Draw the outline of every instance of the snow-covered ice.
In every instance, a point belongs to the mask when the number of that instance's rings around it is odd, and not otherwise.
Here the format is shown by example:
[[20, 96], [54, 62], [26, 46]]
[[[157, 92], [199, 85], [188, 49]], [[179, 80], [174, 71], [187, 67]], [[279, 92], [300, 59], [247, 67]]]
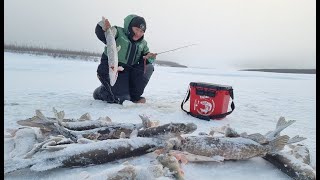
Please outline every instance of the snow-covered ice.
[[[52, 107], [58, 110], [64, 110], [67, 118], [77, 118], [88, 111], [94, 120], [106, 116], [111, 118], [113, 122], [121, 122], [140, 123], [139, 114], [147, 114], [151, 120], [159, 120], [161, 124], [173, 122], [197, 123], [198, 129], [192, 134], [196, 135], [200, 132], [209, 132], [210, 128], [230, 124], [237, 132], [258, 133], [264, 134], [274, 129], [279, 117], [283, 116], [288, 120], [292, 119], [297, 121], [280, 133], [291, 136], [299, 135], [308, 138], [301, 142], [309, 148], [311, 156], [311, 166], [316, 167], [316, 74], [292, 74], [238, 71], [230, 69], [218, 69], [181, 68], [156, 66], [154, 73], [143, 95], [147, 100], [146, 104], [125, 103], [123, 106], [94, 100], [92, 96], [93, 90], [101, 84], [96, 76], [97, 62], [92, 62], [23, 54], [19, 54], [4, 52], [4, 129], [21, 127], [15, 121], [33, 117], [36, 109], [40, 109], [44, 115], [53, 117]], [[205, 121], [197, 119], [188, 115], [180, 109], [180, 105], [186, 94], [188, 86], [191, 81], [229, 85], [233, 87], [235, 97], [234, 102], [236, 107], [234, 112], [223, 120]], [[189, 163], [183, 166], [186, 179], [291, 179], [262, 158], [253, 158], [249, 160], [241, 161], [216, 163]], [[32, 172], [28, 169], [7, 175], [4, 179], [79, 179], [81, 174], [98, 174], [104, 170], [114, 168], [126, 161], [138, 166], [148, 164], [154, 160], [148, 154], [140, 157], [130, 158], [106, 164], [85, 167], [56, 169], [44, 172]]]

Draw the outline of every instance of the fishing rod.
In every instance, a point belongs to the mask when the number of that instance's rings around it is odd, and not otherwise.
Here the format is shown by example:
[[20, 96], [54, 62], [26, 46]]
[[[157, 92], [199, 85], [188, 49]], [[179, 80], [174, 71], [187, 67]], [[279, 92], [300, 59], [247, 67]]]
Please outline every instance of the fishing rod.
[[[157, 54], [157, 55], [169, 52], [184, 48], [185, 48], [196, 45], [198, 44], [192, 44], [184, 46], [169, 50], [163, 51], [155, 54]], [[145, 69], [143, 70], [142, 70], [135, 68], [131, 65], [128, 64], [126, 65], [133, 69], [135, 69], [139, 71], [141, 71], [145, 73]]]
[[180, 47], [174, 49], [163, 51], [155, 54], [157, 54], [157, 55], [169, 52], [173, 51], [184, 48], [189, 47], [194, 45], [198, 45], [196, 44], [191, 44], [189, 45], [188, 45]]

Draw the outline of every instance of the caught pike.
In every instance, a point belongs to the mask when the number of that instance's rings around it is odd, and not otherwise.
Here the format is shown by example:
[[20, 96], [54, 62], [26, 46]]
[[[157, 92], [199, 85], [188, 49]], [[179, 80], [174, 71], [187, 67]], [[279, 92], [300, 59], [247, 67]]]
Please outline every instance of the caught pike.
[[85, 130], [80, 131], [70, 130], [66, 128], [59, 123], [55, 123], [56, 128], [60, 133], [66, 137], [70, 138], [74, 141], [77, 141], [78, 138], [82, 138], [82, 137], [93, 140], [98, 140], [115, 139], [119, 139], [120, 137], [121, 132], [123, 132], [129, 137], [132, 131], [138, 129], [142, 128], [144, 126], [140, 123], [136, 124], [130, 123], [111, 123], [107, 126], [93, 129]]
[[[108, 28], [105, 32], [106, 42], [107, 55], [108, 59], [109, 71], [110, 85], [113, 86], [116, 82], [118, 75], [118, 71], [123, 71], [124, 69], [124, 68], [120, 66], [118, 68], [118, 51], [119, 51], [121, 47], [119, 45], [118, 47], [116, 46], [115, 35], [115, 31], [112, 31], [112, 28]], [[102, 20], [105, 24], [105, 17], [102, 17]], [[116, 30], [115, 28], [114, 30]]]
[[289, 144], [287, 149], [284, 150], [272, 155], [268, 154], [264, 157], [263, 158], [273, 164], [283, 172], [285, 173], [294, 179], [315, 180], [316, 178], [316, 171], [310, 164], [310, 155], [309, 151], [307, 147], [301, 144], [293, 145]]
[[111, 123], [107, 126], [100, 128], [98, 128], [87, 130], [78, 131], [70, 130], [62, 126], [58, 123], [55, 123], [56, 127], [61, 134], [72, 139], [72, 140], [76, 141], [80, 138], [85, 138], [93, 140], [119, 139], [121, 134], [123, 134], [122, 138], [129, 138], [136, 129], [137, 135], [135, 136], [142, 137], [153, 137], [164, 138], [162, 139], [178, 136], [182, 134], [188, 134], [194, 132], [198, 127], [193, 123], [183, 124], [185, 123], [173, 123], [165, 124], [160, 126], [141, 129], [143, 127], [142, 123], [135, 124], [129, 123]]
[[114, 124], [110, 121], [108, 121], [104, 119], [99, 119], [97, 120], [86, 121], [74, 122], [61, 122], [61, 125], [71, 130], [80, 131], [93, 129], [102, 127], [106, 127], [106, 126]]
[[[55, 136], [60, 134], [60, 132], [59, 132], [54, 124], [58, 122], [63, 126], [71, 130], [75, 130], [79, 131], [92, 129], [107, 126], [111, 123], [111, 119], [108, 116], [104, 117], [100, 117], [99, 119], [95, 120], [91, 120], [89, 113], [87, 113], [83, 114], [80, 118], [74, 119], [64, 119], [64, 115], [63, 111], [59, 112], [54, 108], [53, 109], [56, 117], [55, 118], [49, 117], [44, 116], [40, 110], [35, 110], [36, 114], [32, 118], [28, 118], [24, 120], [20, 120], [16, 122], [22, 126], [36, 127], [40, 128], [42, 134], [46, 137], [50, 135], [54, 135]], [[58, 116], [59, 113], [59, 118]]]
[[188, 134], [192, 133], [197, 129], [197, 125], [193, 123], [186, 123], [188, 124], [182, 123], [168, 123], [170, 124], [165, 124], [160, 126], [147, 128], [140, 130], [138, 130], [138, 135], [136, 136], [143, 137], [156, 137], [166, 139], [167, 137], [167, 139], [178, 136], [178, 137], [183, 134]]
[[269, 153], [271, 154], [279, 151], [283, 149], [289, 139], [290, 138], [286, 135], [280, 136], [276, 138], [267, 145], [262, 145], [250, 139], [245, 138], [241, 137], [230, 138], [226, 137], [222, 137], [218, 138], [219, 137], [203, 136], [188, 136], [181, 140], [177, 138], [172, 138], [174, 139], [169, 140], [174, 150], [185, 151], [192, 154], [210, 157], [221, 157], [225, 160], [237, 160], [248, 159], [254, 157], [262, 157]]
[[[309, 179], [311, 180], [316, 179], [316, 173], [314, 169], [310, 165], [310, 156], [309, 151], [306, 146], [300, 145], [293, 145], [293, 144], [301, 141], [307, 139], [298, 135], [289, 139], [286, 144], [286, 148], [280, 151], [273, 153], [267, 153], [263, 158], [268, 161], [289, 176], [295, 179]], [[295, 120], [291, 120], [287, 121], [284, 117], [280, 117], [276, 125], [275, 130], [267, 132], [265, 135], [258, 133], [251, 134], [243, 133], [239, 134], [233, 129], [228, 126], [224, 126], [220, 128], [215, 128], [208, 134], [214, 134], [214, 132], [218, 132], [223, 134], [227, 137], [240, 137], [250, 139], [262, 145], [271, 144], [269, 143], [280, 136], [280, 132], [295, 122]], [[292, 149], [289, 151], [285, 149], [291, 148]]]
[[60, 167], [65, 167], [84, 166], [92, 164], [101, 164], [109, 162], [120, 159], [137, 156], [149, 153], [156, 148], [162, 147], [163, 143], [159, 139], [151, 138], [145, 138], [137, 137], [130, 139], [117, 139], [100, 141], [87, 144], [69, 144], [64, 146], [64, 149], [57, 151], [52, 152], [48, 151], [43, 151], [35, 153], [31, 158], [27, 159], [12, 159], [5, 161], [4, 166], [4, 174], [9, 173], [21, 169], [29, 168], [34, 171], [43, 171], [52, 169]]

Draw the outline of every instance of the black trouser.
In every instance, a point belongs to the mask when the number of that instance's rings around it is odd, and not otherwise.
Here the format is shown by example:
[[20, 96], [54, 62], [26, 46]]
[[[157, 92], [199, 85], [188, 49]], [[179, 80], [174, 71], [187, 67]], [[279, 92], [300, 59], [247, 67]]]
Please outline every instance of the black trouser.
[[98, 77], [102, 85], [95, 90], [93, 94], [94, 99], [106, 101], [109, 103], [118, 103], [122, 104], [123, 100], [128, 100], [135, 101], [139, 100], [144, 91], [145, 88], [154, 70], [153, 64], [147, 64], [145, 72], [144, 71], [144, 64], [142, 63], [130, 66], [123, 64], [119, 64], [124, 67], [124, 71], [119, 71], [117, 80], [114, 86], [110, 86], [110, 81], [108, 71], [109, 70], [108, 65], [106, 58], [106, 55], [102, 55], [101, 63], [98, 68]]
[[154, 66], [151, 64], [146, 64], [146, 66], [145, 68], [143, 63], [141, 63], [139, 64], [133, 65], [129, 75], [129, 85], [131, 101], [138, 101], [142, 95], [144, 91], [144, 90], [148, 83], [154, 70]]

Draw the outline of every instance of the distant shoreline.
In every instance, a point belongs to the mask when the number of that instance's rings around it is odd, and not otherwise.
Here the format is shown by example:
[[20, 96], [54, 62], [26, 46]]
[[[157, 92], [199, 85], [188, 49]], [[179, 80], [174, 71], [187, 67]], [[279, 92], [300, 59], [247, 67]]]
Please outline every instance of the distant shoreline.
[[239, 71], [254, 71], [267, 72], [284, 73], [288, 73], [305, 74], [316, 74], [316, 69], [242, 69]]
[[[4, 51], [7, 52], [21, 53], [39, 55], [45, 55], [50, 56], [56, 58], [64, 58], [68, 59], [69, 58], [74, 59], [78, 59], [82, 60], [89, 61], [99, 62], [101, 57], [102, 51], [101, 53], [82, 51], [67, 50], [59, 49], [55, 49], [40, 47], [29, 46], [13, 45], [4, 44]], [[187, 66], [183, 65], [173, 62], [169, 61], [157, 60], [156, 59], [155, 64], [162, 66], [177, 67], [187, 68]]]
[[[101, 53], [92, 52], [80, 51], [67, 50], [57, 49], [38, 47], [31, 46], [13, 45], [4, 44], [4, 51], [7, 52], [22, 53], [40, 55], [45, 55], [50, 56], [56, 58], [65, 58], [78, 59], [88, 61], [100, 62]], [[254, 71], [265, 72], [286, 73], [310, 74], [316, 74], [316, 69], [242, 69], [238, 71]], [[179, 64], [174, 62], [161, 60], [157, 60], [156, 59], [155, 64], [162, 66], [175, 67], [188, 68], [187, 66]]]

